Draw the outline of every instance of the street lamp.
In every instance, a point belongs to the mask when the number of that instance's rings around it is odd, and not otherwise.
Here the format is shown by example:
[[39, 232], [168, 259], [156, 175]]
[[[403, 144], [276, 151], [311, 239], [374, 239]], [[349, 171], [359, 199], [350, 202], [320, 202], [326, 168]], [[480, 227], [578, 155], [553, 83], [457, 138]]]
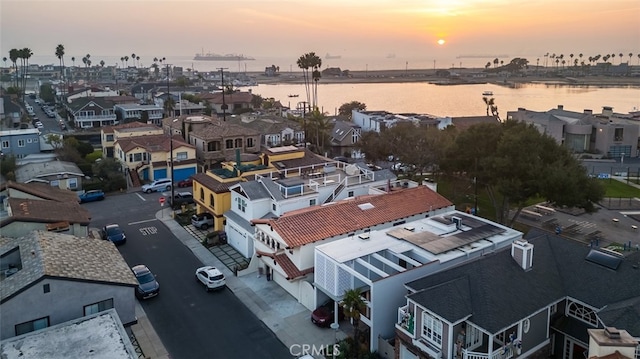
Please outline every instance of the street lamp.
[[221, 78], [222, 96], [222, 102], [223, 102], [221, 107], [223, 111], [223, 121], [226, 121], [226, 111], [228, 107], [226, 104], [225, 100], [225, 96], [224, 77], [224, 69], [228, 69], [226, 68], [217, 68], [220, 70], [221, 74]]

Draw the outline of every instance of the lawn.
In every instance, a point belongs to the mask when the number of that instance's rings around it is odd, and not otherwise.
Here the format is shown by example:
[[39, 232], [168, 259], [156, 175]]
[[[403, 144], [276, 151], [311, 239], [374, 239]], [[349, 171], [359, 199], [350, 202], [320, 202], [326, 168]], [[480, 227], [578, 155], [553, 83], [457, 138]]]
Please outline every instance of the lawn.
[[[437, 181], [438, 194], [439, 193], [454, 203], [457, 209], [461, 211], [466, 211], [475, 207], [475, 187], [473, 183], [467, 179], [442, 176], [438, 176]], [[602, 182], [606, 189], [605, 197], [610, 198], [632, 198], [636, 197], [640, 198], [640, 190], [623, 182], [611, 179], [603, 179]], [[494, 221], [496, 220], [495, 210], [484, 188], [478, 187], [478, 214], [482, 217]], [[532, 198], [527, 203], [527, 205], [543, 202], [545, 198]]]
[[632, 186], [614, 179], [601, 179], [600, 181], [605, 185], [606, 191], [605, 197], [618, 198], [629, 198], [640, 197], [640, 189], [636, 188]]

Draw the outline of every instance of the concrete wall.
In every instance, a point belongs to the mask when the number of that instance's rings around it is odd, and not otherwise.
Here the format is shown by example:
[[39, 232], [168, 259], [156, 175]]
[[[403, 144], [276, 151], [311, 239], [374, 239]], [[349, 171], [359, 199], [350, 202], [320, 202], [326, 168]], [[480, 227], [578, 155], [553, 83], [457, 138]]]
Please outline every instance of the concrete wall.
[[[83, 306], [93, 304], [113, 297], [114, 308], [123, 324], [135, 322], [135, 288], [131, 286], [124, 286], [65, 280], [45, 278], [6, 302], [0, 305], [0, 310], [2, 314], [2, 320], [0, 324], [0, 340], [15, 336], [15, 325], [44, 317], [49, 317], [49, 325], [51, 326], [84, 316]], [[50, 293], [44, 293], [43, 288], [44, 284], [50, 284]]]

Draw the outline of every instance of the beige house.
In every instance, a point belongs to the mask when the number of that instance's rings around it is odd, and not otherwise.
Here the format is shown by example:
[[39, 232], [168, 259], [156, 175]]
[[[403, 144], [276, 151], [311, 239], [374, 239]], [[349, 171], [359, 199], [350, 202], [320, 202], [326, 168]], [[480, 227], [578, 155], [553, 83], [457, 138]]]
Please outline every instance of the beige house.
[[206, 171], [216, 163], [227, 160], [231, 160], [235, 158], [236, 151], [243, 153], [258, 153], [261, 147], [260, 138], [261, 134], [257, 131], [241, 126], [229, 123], [219, 119], [211, 119], [211, 123], [206, 123], [202, 128], [197, 131], [190, 131], [188, 136], [190, 144], [196, 148], [198, 162]]
[[162, 129], [156, 126], [139, 122], [132, 122], [115, 126], [106, 126], [101, 129], [101, 141], [103, 156], [103, 158], [114, 158], [114, 143], [120, 138], [125, 138], [138, 136], [155, 135], [160, 135], [163, 133]]
[[197, 172], [196, 153], [194, 146], [187, 144], [178, 136], [171, 137], [163, 134], [158, 135], [152, 135], [118, 138], [114, 144], [114, 157], [118, 159], [123, 165], [125, 172], [135, 172], [140, 179], [145, 180], [153, 180], [163, 178], [171, 178], [171, 166], [173, 163], [173, 181], [179, 181], [188, 178]]
[[38, 162], [28, 163], [18, 167], [15, 171], [16, 181], [20, 183], [26, 183], [37, 182], [49, 184], [51, 186], [76, 191], [82, 189], [82, 181], [85, 175], [74, 162], [59, 161], [55, 160], [47, 162]]
[[548, 135], [575, 153], [586, 153], [613, 158], [630, 157], [638, 157], [638, 144], [640, 137], [640, 125], [637, 119], [630, 114], [619, 114], [613, 112], [613, 108], [604, 106], [601, 114], [594, 114], [592, 110], [587, 109], [582, 112], [566, 111], [561, 104], [557, 108], [544, 112], [531, 111], [523, 108], [507, 113], [507, 119], [522, 121], [534, 125], [540, 132]]

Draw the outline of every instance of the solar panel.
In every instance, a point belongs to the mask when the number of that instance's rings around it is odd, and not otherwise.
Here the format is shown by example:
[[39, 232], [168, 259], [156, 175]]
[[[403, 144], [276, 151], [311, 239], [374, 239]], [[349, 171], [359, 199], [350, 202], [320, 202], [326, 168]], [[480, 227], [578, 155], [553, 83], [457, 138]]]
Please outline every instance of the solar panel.
[[592, 249], [587, 255], [586, 260], [591, 262], [605, 267], [610, 269], [617, 270], [617, 269], [622, 261], [622, 258], [616, 256], [611, 254], [605, 253], [601, 251]]

